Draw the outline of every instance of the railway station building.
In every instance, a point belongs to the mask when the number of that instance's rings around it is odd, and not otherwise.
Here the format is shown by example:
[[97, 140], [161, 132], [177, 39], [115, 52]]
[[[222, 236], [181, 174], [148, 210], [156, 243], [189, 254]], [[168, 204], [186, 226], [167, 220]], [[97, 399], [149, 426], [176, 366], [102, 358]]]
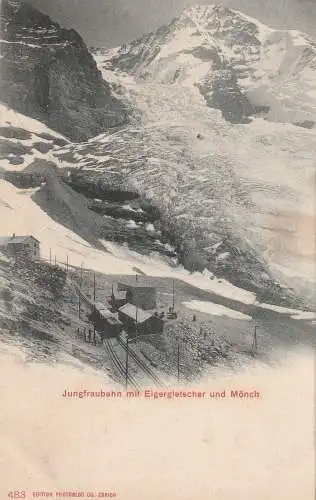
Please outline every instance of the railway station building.
[[127, 292], [123, 290], [119, 290], [117, 285], [112, 286], [111, 303], [113, 307], [113, 308], [118, 309], [127, 303]]
[[132, 335], [155, 334], [163, 333], [164, 329], [164, 320], [156, 314], [142, 309], [132, 304], [128, 303], [119, 309], [118, 313], [118, 317], [127, 332]]
[[131, 285], [122, 283], [118, 283], [118, 287], [117, 288], [119, 292], [126, 292], [126, 302], [144, 310], [145, 311], [152, 310], [156, 308], [156, 287], [146, 286], [142, 284], [135, 283]]

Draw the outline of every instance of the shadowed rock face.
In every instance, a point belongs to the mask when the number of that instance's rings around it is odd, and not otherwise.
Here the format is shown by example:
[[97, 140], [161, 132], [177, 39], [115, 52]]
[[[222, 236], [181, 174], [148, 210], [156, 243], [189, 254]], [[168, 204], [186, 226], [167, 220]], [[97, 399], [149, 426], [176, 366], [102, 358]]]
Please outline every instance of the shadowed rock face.
[[0, 90], [0, 100], [20, 112], [44, 122], [56, 130], [75, 141], [81, 141], [96, 135], [109, 128], [124, 123], [125, 114], [120, 104], [111, 94], [109, 86], [102, 78], [91, 55], [81, 37], [73, 30], [65, 30], [46, 16], [22, 1], [5, 0], [1, 1], [1, 29], [2, 35], [0, 68], [2, 79]]

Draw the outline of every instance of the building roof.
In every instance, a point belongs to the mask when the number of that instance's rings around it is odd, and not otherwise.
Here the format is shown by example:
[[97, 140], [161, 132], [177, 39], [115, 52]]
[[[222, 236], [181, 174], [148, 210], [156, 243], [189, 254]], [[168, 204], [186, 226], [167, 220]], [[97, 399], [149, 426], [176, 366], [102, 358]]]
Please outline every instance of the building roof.
[[148, 290], [155, 291], [156, 289], [156, 287], [144, 284], [145, 283], [138, 282], [136, 282], [132, 284], [119, 283], [118, 285], [118, 289], [126, 291], [132, 289]]
[[106, 318], [108, 323], [113, 326], [118, 325], [122, 325], [122, 322], [117, 319], [116, 317], [112, 316], [108, 318]]
[[31, 238], [35, 240], [39, 243], [39, 239], [38, 241], [34, 236], [30, 235], [26, 235], [22, 236], [12, 236], [0, 237], [0, 245], [6, 245], [10, 243], [22, 243]]
[[107, 319], [107, 320], [113, 317], [113, 315], [110, 311], [106, 310], [101, 310], [100, 312], [99, 310], [100, 316], [101, 316], [105, 319]]
[[2, 246], [7, 244], [10, 239], [10, 237], [0, 237], [0, 245]]
[[103, 304], [98, 302], [93, 304], [94, 306], [104, 318], [108, 318], [113, 316], [113, 313]]
[[142, 323], [151, 318], [153, 315], [152, 313], [145, 311], [140, 308], [135, 306], [132, 304], [128, 303], [123, 306], [118, 311], [128, 316], [135, 321], [137, 320], [138, 323]]

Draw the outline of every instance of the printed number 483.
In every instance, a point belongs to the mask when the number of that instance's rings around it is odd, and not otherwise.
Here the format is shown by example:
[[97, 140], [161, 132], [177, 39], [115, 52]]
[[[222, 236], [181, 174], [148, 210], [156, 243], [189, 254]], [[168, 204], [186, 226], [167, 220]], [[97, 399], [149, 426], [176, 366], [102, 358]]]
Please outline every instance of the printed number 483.
[[26, 492], [22, 490], [23, 491], [11, 491], [8, 493], [8, 497], [11, 499], [25, 499], [26, 497]]

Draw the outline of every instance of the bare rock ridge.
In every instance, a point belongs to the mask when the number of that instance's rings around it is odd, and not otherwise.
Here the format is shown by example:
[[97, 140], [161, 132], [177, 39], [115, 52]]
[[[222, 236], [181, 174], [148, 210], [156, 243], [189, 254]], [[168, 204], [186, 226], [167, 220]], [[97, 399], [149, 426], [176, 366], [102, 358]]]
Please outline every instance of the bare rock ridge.
[[21, 113], [40, 120], [64, 135], [77, 142], [93, 137], [113, 126], [117, 126], [125, 122], [126, 118], [122, 106], [111, 94], [110, 87], [102, 78], [93, 58], [80, 35], [73, 30], [63, 29], [48, 17], [21, 0], [2, 0], [1, 5], [0, 29], [2, 34], [0, 68], [1, 73], [0, 100]]

